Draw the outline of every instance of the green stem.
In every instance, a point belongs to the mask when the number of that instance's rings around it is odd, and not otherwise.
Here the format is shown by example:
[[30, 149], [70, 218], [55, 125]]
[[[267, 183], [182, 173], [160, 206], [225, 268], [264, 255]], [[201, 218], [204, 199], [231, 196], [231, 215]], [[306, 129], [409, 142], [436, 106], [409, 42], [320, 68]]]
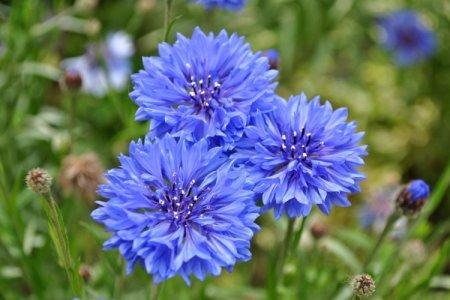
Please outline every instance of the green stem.
[[[417, 228], [419, 228], [419, 225], [426, 221], [428, 218], [440, 204], [450, 183], [450, 160], [449, 160], [445, 169], [437, 183], [430, 198], [426, 204], [423, 210], [416, 219], [415, 218], [409, 226], [409, 230], [402, 238], [397, 246], [398, 250], [402, 250], [406, 243], [413, 235], [417, 233]], [[382, 271], [378, 280], [378, 285], [381, 286], [389, 273], [394, 264], [396, 258], [395, 256], [391, 256], [384, 265]]]
[[419, 216], [414, 221], [414, 222], [410, 227], [408, 234], [410, 235], [414, 234], [421, 223], [426, 222], [431, 215], [439, 206], [441, 202], [445, 195], [447, 189], [450, 183], [450, 160], [449, 160], [446, 167], [439, 180], [434, 188], [433, 192], [429, 199], [425, 205], [423, 211], [419, 213]]
[[298, 245], [300, 241], [305, 227], [307, 216], [305, 216], [304, 218], [303, 216], [300, 227], [296, 233], [295, 233], [293, 242], [292, 247], [292, 253], [294, 253], [297, 249]]
[[170, 23], [171, 15], [172, 4], [173, 0], [165, 0], [165, 5], [164, 24], [164, 41], [165, 43], [168, 39], [170, 27]]
[[74, 135], [75, 127], [75, 120], [76, 110], [75, 95], [71, 92], [69, 90], [69, 96], [68, 94], [69, 100], [69, 109], [68, 116], [69, 120], [68, 124], [69, 136], [70, 141], [69, 144], [69, 153], [73, 153], [73, 147], [75, 139]]
[[81, 280], [73, 262], [70, 252], [67, 233], [61, 214], [51, 192], [43, 195], [46, 200], [44, 206], [47, 215], [50, 234], [60, 262], [65, 270], [67, 276], [72, 289], [76, 296], [82, 296], [82, 291]]
[[[306, 299], [307, 297], [308, 283], [304, 273], [304, 267], [298, 270], [299, 285], [298, 290], [298, 295], [299, 295], [298, 299]], [[291, 253], [296, 253], [305, 227], [306, 221], [306, 217], [307, 216], [303, 217], [301, 222], [300, 227], [295, 234]], [[315, 255], [321, 252], [316, 251], [317, 245], [317, 240], [314, 240], [313, 245], [314, 248], [312, 252], [314, 256], [312, 259], [316, 262]], [[304, 259], [301, 255], [298, 255], [297, 266], [301, 266]], [[312, 265], [317, 266], [314, 262]], [[307, 253], [299, 253], [305, 255]], [[306, 258], [309, 260], [310, 258]]]
[[363, 266], [363, 271], [366, 272], [369, 265], [373, 259], [376, 255], [385, 238], [390, 231], [394, 224], [398, 218], [398, 214], [394, 212], [394, 213], [390, 215], [381, 234], [380, 234], [376, 243], [367, 257]]
[[283, 269], [284, 265], [290, 246], [292, 238], [294, 225], [296, 220], [297, 219], [289, 219], [288, 225], [285, 236], [284, 241], [280, 246], [279, 252], [278, 252], [277, 273], [276, 271], [277, 277], [277, 285], [278, 287], [278, 283], [282, 283], [283, 281]]
[[151, 300], [158, 300], [160, 295], [163, 288], [163, 283], [164, 285], [163, 281], [162, 283], [153, 286], [151, 293]]

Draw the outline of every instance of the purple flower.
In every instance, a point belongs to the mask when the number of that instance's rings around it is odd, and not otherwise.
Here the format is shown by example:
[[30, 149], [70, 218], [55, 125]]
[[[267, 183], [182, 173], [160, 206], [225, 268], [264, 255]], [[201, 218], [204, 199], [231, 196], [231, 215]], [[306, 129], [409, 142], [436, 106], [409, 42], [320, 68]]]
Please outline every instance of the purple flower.
[[202, 5], [207, 9], [209, 10], [217, 7], [218, 8], [229, 9], [227, 10], [237, 11], [243, 9], [246, 4], [246, 0], [195, 0], [195, 2]]
[[109, 34], [105, 44], [93, 44], [88, 46], [86, 53], [81, 56], [70, 58], [63, 60], [62, 65], [63, 69], [68, 71], [77, 72], [82, 77], [82, 90], [97, 97], [102, 97], [112, 88], [116, 90], [121, 90], [125, 88], [128, 82], [131, 71], [131, 63], [130, 59], [134, 52], [134, 47], [130, 37], [124, 32], [118, 32]]
[[177, 42], [172, 46], [164, 43], [159, 46], [160, 57], [147, 57], [143, 58], [144, 70], [132, 76], [135, 90], [129, 95], [139, 107], [136, 116], [137, 120], [152, 120], [151, 129], [152, 136], [161, 136], [168, 132], [177, 135], [189, 134], [194, 141], [206, 137], [218, 145], [232, 147], [233, 143], [240, 138], [247, 123], [249, 114], [255, 109], [267, 110], [272, 108], [270, 100], [273, 96], [275, 85], [272, 81], [278, 73], [269, 69], [267, 59], [251, 52], [249, 45], [245, 43], [243, 38], [235, 34], [228, 36], [225, 30], [215, 37], [212, 33], [206, 35], [196, 27], [191, 40], [178, 33]]
[[399, 190], [399, 185], [388, 185], [390, 186], [381, 187], [374, 190], [371, 194], [369, 198], [370, 200], [359, 208], [359, 221], [362, 227], [367, 228], [371, 227], [375, 229], [375, 231], [381, 231], [384, 227], [389, 216], [393, 213], [395, 209], [395, 205], [394, 200]]
[[423, 60], [427, 58], [434, 53], [436, 46], [436, 39], [434, 34], [420, 19], [416, 12], [409, 10], [401, 10], [386, 15], [380, 18], [379, 24], [381, 33], [381, 42], [387, 50], [392, 51], [398, 64], [403, 66], [407, 66]]
[[109, 200], [97, 203], [101, 206], [92, 213], [93, 219], [105, 226], [112, 236], [104, 245], [105, 249], [117, 248], [127, 261], [127, 271], [131, 272], [137, 262], [141, 264], [157, 283], [179, 274], [188, 284], [192, 274], [202, 281], [207, 274], [219, 275], [223, 267], [230, 271], [237, 262], [249, 260], [251, 256], [249, 249], [252, 236], [259, 228], [254, 222], [260, 212], [253, 200], [254, 196], [253, 192], [246, 188], [246, 173], [240, 169], [234, 169], [220, 147], [210, 149], [205, 139], [193, 144], [182, 138], [178, 141], [166, 134], [163, 138], [152, 141], [148, 136], [145, 141], [131, 142], [128, 156], [120, 155], [121, 166], [106, 173], [107, 183], [99, 187], [99, 194]]
[[317, 205], [326, 215], [330, 212], [332, 205], [343, 206], [350, 206], [347, 195], [359, 191], [359, 183], [365, 176], [357, 169], [364, 164], [362, 157], [366, 155], [366, 146], [358, 145], [364, 133], [357, 133], [355, 122], [347, 122], [347, 109], [343, 108], [334, 111], [328, 101], [321, 106], [319, 96], [309, 101], [305, 95], [290, 97], [289, 103], [277, 98], [277, 107], [271, 114], [257, 114], [254, 118], [253, 125], [246, 127], [243, 139], [237, 144], [237, 152], [233, 157], [245, 160], [251, 174], [250, 181], [255, 184], [254, 191], [262, 195], [262, 200], [265, 208], [274, 208], [276, 217], [280, 217], [284, 212], [291, 218], [308, 215], [313, 205]]

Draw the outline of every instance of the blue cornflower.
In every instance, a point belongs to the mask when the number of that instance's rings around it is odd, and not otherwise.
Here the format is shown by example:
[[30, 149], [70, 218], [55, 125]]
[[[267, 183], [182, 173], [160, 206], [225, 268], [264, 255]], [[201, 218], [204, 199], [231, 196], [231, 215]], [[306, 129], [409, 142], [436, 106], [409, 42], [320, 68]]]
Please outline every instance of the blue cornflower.
[[397, 199], [396, 203], [398, 208], [406, 215], [413, 215], [420, 211], [424, 205], [429, 196], [430, 189], [427, 183], [420, 179], [411, 181], [408, 185], [406, 185], [400, 193]]
[[130, 59], [134, 52], [134, 47], [130, 36], [124, 32], [121, 31], [109, 34], [105, 43], [89, 45], [84, 55], [66, 59], [62, 61], [62, 68], [70, 72], [76, 72], [82, 77], [82, 90], [97, 97], [102, 97], [112, 88], [116, 90], [121, 90], [125, 88], [128, 82], [131, 71], [131, 63]]
[[263, 203], [265, 208], [274, 208], [277, 219], [284, 212], [291, 218], [308, 215], [314, 203], [326, 214], [330, 212], [332, 205], [343, 206], [350, 206], [347, 194], [359, 191], [359, 182], [365, 177], [357, 169], [364, 164], [362, 157], [366, 155], [366, 146], [358, 145], [364, 133], [356, 133], [356, 122], [347, 123], [347, 109], [343, 108], [334, 111], [328, 101], [321, 106], [319, 96], [309, 101], [305, 95], [290, 97], [289, 103], [277, 98], [277, 108], [270, 114], [256, 114], [253, 125], [246, 127], [244, 136], [237, 146], [237, 152], [234, 156], [241, 159], [248, 159], [250, 181], [255, 183], [254, 191], [261, 194]]
[[106, 202], [98, 201], [99, 206], [92, 214], [93, 219], [105, 226], [112, 236], [104, 245], [105, 249], [117, 248], [127, 261], [127, 271], [131, 272], [136, 263], [140, 263], [153, 278], [155, 284], [179, 274], [188, 283], [191, 274], [201, 280], [208, 274], [219, 275], [222, 267], [231, 270], [236, 262], [249, 260], [251, 256], [249, 249], [251, 238], [258, 227], [254, 222], [260, 211], [253, 201], [254, 193], [246, 187], [246, 173], [239, 169], [233, 168], [220, 147], [209, 148], [206, 139], [193, 144], [182, 138], [178, 141], [174, 138], [167, 135], [160, 139], [151, 140], [147, 135], [146, 141], [131, 142], [129, 149], [129, 156], [120, 155], [121, 167], [109, 171], [106, 175], [107, 183], [99, 187], [99, 194], [108, 199]]
[[381, 17], [379, 23], [381, 31], [381, 42], [388, 50], [394, 52], [395, 59], [399, 65], [408, 66], [425, 59], [435, 52], [436, 44], [436, 39], [433, 32], [423, 24], [416, 12], [409, 10], [400, 10]]
[[217, 7], [234, 11], [237, 11], [243, 9], [246, 4], [246, 0], [195, 0], [196, 3], [203, 5], [207, 10], [212, 9]]
[[129, 76], [131, 75], [131, 57], [133, 56], [135, 49], [131, 37], [126, 33], [122, 31], [111, 33], [107, 36], [105, 47], [104, 55], [108, 71], [108, 75], [109, 81], [112, 87], [117, 90], [121, 90], [125, 88], [129, 80]]
[[136, 120], [152, 120], [151, 134], [155, 136], [161, 136], [166, 133], [181, 134], [188, 134], [195, 140], [206, 137], [218, 144], [230, 146], [242, 136], [243, 130], [248, 122], [248, 114], [255, 109], [266, 110], [271, 108], [270, 101], [274, 93], [275, 85], [272, 81], [277, 75], [277, 71], [269, 69], [267, 58], [263, 57], [258, 53], [254, 54], [243, 38], [235, 34], [228, 36], [224, 29], [217, 37], [211, 33], [206, 35], [197, 27], [190, 40], [179, 33], [176, 42], [173, 46], [164, 43], [159, 46], [160, 57], [147, 57], [143, 58], [144, 70], [132, 76], [134, 90], [130, 95], [139, 108], [136, 114]]

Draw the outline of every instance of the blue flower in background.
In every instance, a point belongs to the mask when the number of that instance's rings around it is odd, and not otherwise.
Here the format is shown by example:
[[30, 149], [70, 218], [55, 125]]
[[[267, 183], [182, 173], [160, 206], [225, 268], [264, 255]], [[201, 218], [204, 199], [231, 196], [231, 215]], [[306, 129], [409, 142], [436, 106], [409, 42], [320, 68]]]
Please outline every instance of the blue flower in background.
[[84, 55], [77, 57], [69, 58], [62, 61], [62, 68], [71, 72], [77, 72], [82, 79], [82, 90], [87, 93], [97, 97], [102, 97], [107, 93], [108, 89], [108, 78], [106, 73], [102, 67], [101, 63], [97, 57], [96, 50], [94, 46], [90, 45]]
[[425, 59], [435, 52], [436, 44], [436, 39], [434, 33], [423, 24], [416, 12], [409, 10], [401, 10], [381, 17], [379, 23], [381, 31], [381, 42], [388, 50], [394, 52], [396, 61], [399, 65], [408, 66]]
[[375, 188], [370, 195], [369, 202], [365, 203], [360, 207], [358, 212], [359, 222], [362, 227], [367, 228], [372, 227], [377, 232], [381, 231], [384, 227], [389, 216], [394, 212], [395, 206], [395, 199], [399, 191], [399, 185], [392, 184], [387, 186]]
[[105, 46], [105, 51], [104, 56], [106, 61], [109, 81], [112, 87], [117, 90], [121, 90], [125, 88], [129, 80], [129, 77], [131, 73], [131, 60], [130, 60], [134, 53], [134, 46], [131, 38], [127, 33], [120, 31], [108, 35]]
[[228, 36], [225, 30], [215, 37], [212, 33], [206, 35], [197, 27], [190, 40], [179, 33], [174, 46], [164, 43], [159, 46], [159, 57], [143, 57], [144, 70], [132, 76], [134, 90], [130, 95], [139, 108], [136, 114], [136, 120], [152, 120], [151, 134], [158, 137], [168, 133], [179, 135], [189, 134], [195, 141], [207, 136], [217, 145], [231, 145], [242, 136], [243, 130], [247, 124], [249, 114], [256, 109], [269, 111], [272, 107], [271, 100], [276, 85], [273, 81], [278, 72], [270, 69], [267, 59], [258, 53], [254, 54], [243, 38], [235, 34]]
[[236, 262], [249, 260], [251, 256], [249, 249], [252, 236], [259, 228], [254, 222], [260, 211], [255, 204], [253, 192], [246, 188], [246, 173], [240, 169], [233, 169], [230, 163], [220, 147], [209, 149], [206, 139], [193, 144], [183, 139], [178, 140], [167, 135], [160, 139], [156, 139], [152, 142], [148, 136], [145, 141], [131, 142], [128, 156], [120, 156], [121, 166], [106, 173], [107, 183], [99, 187], [99, 194], [109, 200], [105, 202], [98, 201], [99, 206], [92, 214], [93, 219], [105, 226], [112, 236], [104, 245], [105, 249], [117, 248], [127, 261], [127, 271], [131, 272], [136, 263], [140, 263], [157, 283], [179, 274], [188, 283], [191, 274], [201, 280], [208, 274], [219, 275], [222, 267], [230, 271]]
[[82, 90], [97, 97], [102, 97], [112, 88], [116, 90], [123, 90], [127, 85], [131, 71], [131, 57], [134, 53], [134, 47], [130, 36], [124, 32], [120, 31], [118, 32], [109, 34], [105, 43], [100, 45], [89, 45], [85, 54], [81, 56], [70, 58], [63, 60], [62, 65], [63, 69], [73, 72], [78, 72], [82, 79]]
[[330, 212], [332, 205], [343, 206], [350, 206], [347, 194], [359, 191], [359, 182], [365, 178], [357, 169], [364, 164], [362, 157], [366, 155], [366, 146], [358, 145], [364, 133], [356, 133], [356, 122], [347, 122], [347, 109], [343, 108], [334, 111], [328, 101], [321, 106], [319, 96], [309, 101], [305, 95], [292, 97], [288, 102], [276, 98], [277, 107], [271, 114], [256, 114], [253, 125], [247, 127], [243, 138], [236, 147], [237, 153], [233, 157], [246, 160], [251, 176], [250, 180], [255, 184], [254, 191], [261, 194], [263, 203], [265, 208], [275, 208], [275, 217], [279, 218], [284, 211], [291, 218], [308, 215], [313, 205], [317, 205], [326, 215]]
[[246, 0], [195, 0], [196, 2], [197, 3], [202, 5], [206, 7], [206, 9], [212, 9], [217, 7], [234, 11], [237, 11], [243, 9], [246, 4]]

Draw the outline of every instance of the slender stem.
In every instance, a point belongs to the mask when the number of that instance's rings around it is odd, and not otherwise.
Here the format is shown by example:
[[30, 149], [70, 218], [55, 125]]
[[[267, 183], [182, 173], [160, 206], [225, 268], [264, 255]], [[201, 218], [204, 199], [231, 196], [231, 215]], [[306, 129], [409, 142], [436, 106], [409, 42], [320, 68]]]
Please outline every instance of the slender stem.
[[[428, 218], [440, 204], [450, 183], [450, 160], [449, 160], [445, 169], [437, 183], [431, 196], [423, 211], [419, 215], [409, 226], [409, 230], [401, 239], [396, 249], [402, 250], [409, 238], [417, 233], [417, 229], [419, 225], [426, 221]], [[396, 257], [395, 256], [391, 256], [384, 265], [378, 279], [378, 286], [382, 286], [387, 275], [394, 265]]]
[[74, 135], [75, 123], [76, 108], [75, 97], [74, 93], [69, 91], [68, 95], [69, 99], [69, 110], [68, 115], [69, 120], [68, 124], [69, 136], [70, 140], [69, 147], [69, 152], [72, 153], [73, 151], [74, 143], [75, 139]]
[[55, 246], [58, 257], [62, 265], [65, 270], [72, 289], [75, 295], [82, 296], [82, 291], [81, 280], [73, 262], [70, 252], [67, 233], [61, 214], [51, 192], [43, 195], [45, 199], [45, 209], [49, 222], [49, 229], [54, 246]]
[[300, 227], [296, 233], [295, 233], [293, 242], [292, 247], [292, 253], [294, 253], [297, 249], [298, 245], [300, 241], [305, 227], [307, 216], [305, 216], [304, 218], [303, 216]]
[[282, 282], [283, 276], [283, 269], [284, 265], [288, 252], [292, 238], [294, 225], [296, 220], [297, 219], [289, 219], [288, 225], [285, 236], [284, 241], [280, 246], [278, 254], [277, 271], [277, 283]]
[[163, 282], [159, 284], [153, 286], [151, 293], [151, 300], [158, 300], [159, 297], [163, 288], [163, 284], [164, 284]]
[[389, 233], [395, 222], [398, 218], [398, 214], [394, 212], [394, 213], [390, 215], [381, 234], [380, 234], [376, 243], [367, 257], [363, 266], [363, 271], [367, 271], [367, 268], [377, 253], [381, 245], [388, 233]]
[[173, 0], [165, 0], [165, 6], [164, 25], [164, 41], [166, 42], [168, 39], [169, 34], [169, 30], [171, 15], [172, 4]]
[[[299, 281], [297, 281], [301, 283], [299, 285], [298, 292], [299, 296], [298, 299], [303, 299], [307, 298], [307, 295], [308, 283], [305, 277], [304, 271], [304, 267], [302, 270], [298, 270], [299, 277]], [[307, 216], [303, 217], [301, 222], [300, 227], [297, 231], [294, 236], [294, 240], [292, 245], [292, 249], [291, 253], [296, 253], [299, 244], [305, 227], [306, 221], [306, 217]], [[303, 262], [303, 258], [300, 254], [299, 256], [298, 254], [297, 265], [301, 266]], [[314, 240], [313, 244], [314, 250], [316, 250], [317, 246], [317, 240]], [[321, 252], [318, 251], [312, 251], [313, 254], [316, 255]], [[315, 262], [315, 257], [306, 259], [313, 259], [314, 261]], [[314, 263], [315, 264], [310, 264], [316, 266], [316, 264]]]

